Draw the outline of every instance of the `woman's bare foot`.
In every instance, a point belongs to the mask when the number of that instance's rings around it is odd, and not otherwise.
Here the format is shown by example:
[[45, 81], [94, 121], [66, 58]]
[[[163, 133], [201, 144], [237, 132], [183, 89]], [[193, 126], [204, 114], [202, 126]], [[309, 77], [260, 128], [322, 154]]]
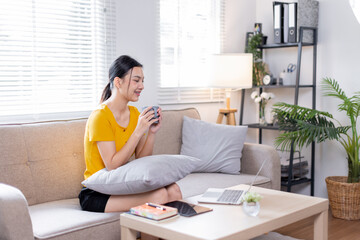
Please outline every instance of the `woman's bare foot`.
[[168, 194], [168, 202], [172, 202], [173, 201], [182, 199], [182, 195], [181, 191], [179, 187], [176, 183], [173, 183], [173, 184], [166, 186], [166, 187]]

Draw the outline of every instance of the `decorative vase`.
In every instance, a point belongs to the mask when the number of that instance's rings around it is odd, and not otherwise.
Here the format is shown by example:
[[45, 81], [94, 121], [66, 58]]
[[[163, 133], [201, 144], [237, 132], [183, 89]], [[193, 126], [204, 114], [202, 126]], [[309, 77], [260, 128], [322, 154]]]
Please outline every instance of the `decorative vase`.
[[260, 103], [259, 114], [259, 124], [262, 125], [267, 125], [266, 119], [265, 116], [265, 106], [267, 106], [263, 103]]
[[347, 183], [347, 177], [343, 176], [330, 176], [325, 179], [326, 182], [328, 194], [332, 215], [337, 218], [348, 220], [360, 220], [360, 183]]
[[248, 202], [244, 201], [243, 204], [243, 211], [248, 215], [253, 216], [257, 216], [260, 210], [260, 203], [258, 202]]

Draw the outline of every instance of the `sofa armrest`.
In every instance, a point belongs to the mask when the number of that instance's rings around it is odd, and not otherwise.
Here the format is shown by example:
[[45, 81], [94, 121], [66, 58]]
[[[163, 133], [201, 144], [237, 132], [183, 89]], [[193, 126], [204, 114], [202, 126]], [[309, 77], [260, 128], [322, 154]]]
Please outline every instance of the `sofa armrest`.
[[280, 158], [277, 152], [273, 147], [266, 145], [249, 143], [245, 143], [242, 154], [241, 165], [241, 172], [249, 174], [256, 174], [264, 161], [266, 161], [264, 166], [259, 175], [267, 177], [271, 179], [271, 188], [273, 189], [280, 190], [281, 174], [281, 169]]
[[34, 239], [31, 220], [28, 208], [28, 204], [24, 196], [20, 190], [12, 186], [0, 183], [0, 227], [1, 239], [11, 240], [20, 239]]

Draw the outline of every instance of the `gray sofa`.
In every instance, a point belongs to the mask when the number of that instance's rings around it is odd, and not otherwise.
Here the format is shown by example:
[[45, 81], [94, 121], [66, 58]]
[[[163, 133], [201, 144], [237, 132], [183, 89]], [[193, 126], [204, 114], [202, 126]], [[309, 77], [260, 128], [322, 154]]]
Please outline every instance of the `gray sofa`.
[[[119, 213], [94, 213], [81, 210], [79, 204], [77, 196], [82, 187], [81, 183], [85, 166], [83, 156], [83, 138], [86, 119], [78, 120], [56, 121], [16, 125], [0, 125], [0, 239], [60, 239], [120, 239]], [[270, 146], [245, 143], [241, 163], [241, 175], [234, 175], [215, 173], [193, 173], [178, 182], [185, 198], [203, 193], [209, 187], [228, 187], [242, 183], [249, 184], [252, 180], [264, 159], [268, 159], [265, 165], [256, 181], [255, 185], [275, 189], [280, 189], [280, 161], [277, 152]], [[182, 120], [184, 115], [199, 119], [200, 117], [196, 109], [191, 109], [163, 111], [164, 120], [163, 125], [157, 136], [154, 150], [154, 154], [179, 154], [181, 146], [181, 140]]]

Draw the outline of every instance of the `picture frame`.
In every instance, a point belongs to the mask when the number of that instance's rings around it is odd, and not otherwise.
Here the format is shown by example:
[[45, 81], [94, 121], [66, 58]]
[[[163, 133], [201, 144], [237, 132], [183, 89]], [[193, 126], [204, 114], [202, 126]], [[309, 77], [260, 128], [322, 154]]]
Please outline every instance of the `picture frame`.
[[262, 33], [262, 23], [255, 23], [254, 26], [254, 33], [257, 34]]

